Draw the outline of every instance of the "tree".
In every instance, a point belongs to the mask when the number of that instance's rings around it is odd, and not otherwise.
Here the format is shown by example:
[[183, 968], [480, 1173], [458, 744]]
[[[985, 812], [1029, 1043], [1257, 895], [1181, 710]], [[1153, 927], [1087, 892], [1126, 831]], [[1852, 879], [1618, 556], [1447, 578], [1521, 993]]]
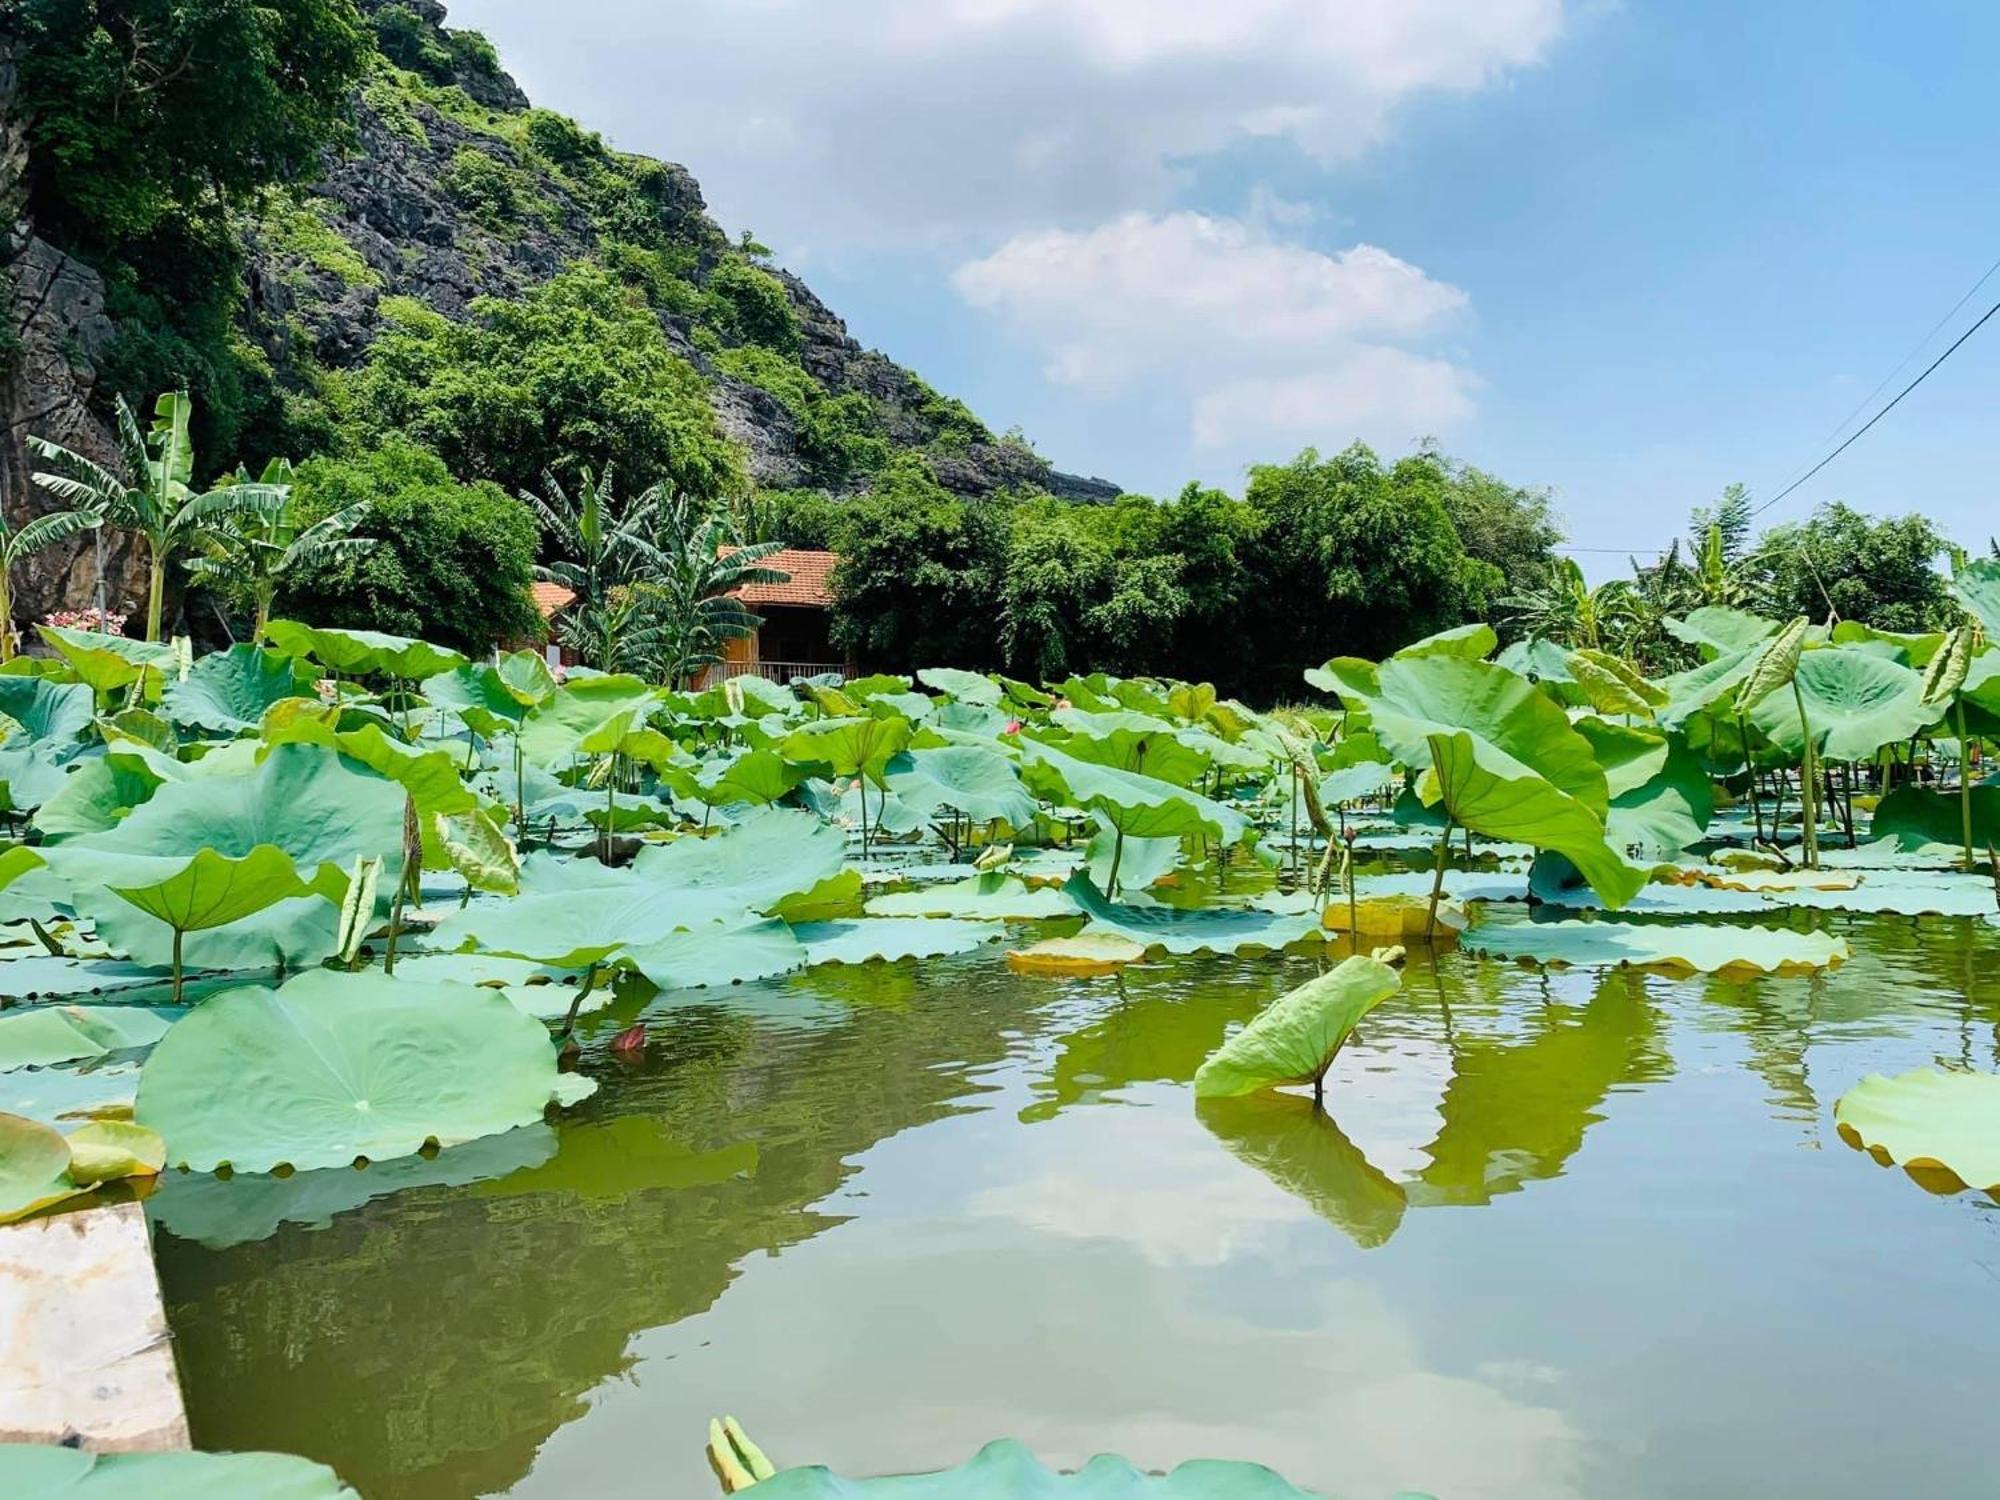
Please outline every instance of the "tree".
[[1629, 616], [1632, 586], [1628, 580], [1614, 580], [1592, 587], [1574, 559], [1558, 559], [1546, 583], [1494, 601], [1526, 637], [1546, 639], [1566, 647], [1608, 650], [1618, 648], [1620, 629]]
[[1743, 559], [1749, 550], [1754, 512], [1748, 491], [1740, 482], [1726, 486], [1716, 507], [1696, 507], [1690, 514], [1690, 531], [1698, 554], [1706, 545], [1706, 538], [1712, 528], [1719, 533], [1721, 557], [1725, 562], [1733, 564]]
[[662, 677], [668, 687], [677, 690], [721, 659], [725, 642], [752, 634], [762, 622], [733, 592], [750, 583], [787, 583], [791, 575], [762, 565], [783, 544], [773, 541], [744, 544], [725, 510], [716, 501], [669, 493], [660, 501], [656, 569], [639, 589], [648, 599], [661, 642]]
[[1956, 620], [1948, 584], [1937, 568], [1948, 544], [1925, 517], [1915, 514], [1878, 520], [1837, 501], [1818, 508], [1807, 522], [1774, 527], [1761, 536], [1753, 562], [1762, 612], [1781, 618], [1802, 614], [1819, 621], [1853, 619], [1887, 630], [1917, 632], [1947, 628]]
[[12, 661], [16, 653], [12, 590], [12, 573], [16, 564], [36, 552], [100, 525], [103, 518], [93, 511], [72, 510], [47, 513], [34, 519], [17, 530], [10, 527], [0, 511], [0, 662]]
[[481, 298], [472, 305], [470, 322], [458, 323], [407, 299], [385, 299], [387, 326], [372, 347], [369, 365], [352, 380], [349, 405], [358, 436], [373, 443], [396, 431], [436, 451], [454, 474], [494, 481], [513, 494], [537, 484], [552, 469], [573, 479], [585, 468], [600, 474], [611, 468], [641, 488], [659, 481], [702, 498], [731, 495], [742, 488], [741, 457], [717, 430], [702, 376], [675, 352], [644, 298], [601, 268], [584, 262], [516, 300]]
[[279, 487], [258, 482], [236, 482], [198, 495], [192, 483], [195, 467], [191, 430], [193, 402], [186, 390], [158, 397], [151, 434], [143, 434], [131, 409], [121, 395], [114, 406], [122, 462], [133, 478], [130, 484], [80, 454], [41, 438], [28, 439], [33, 452], [53, 465], [54, 472], [36, 472], [34, 481], [74, 507], [94, 512], [113, 525], [138, 533], [147, 542], [150, 566], [146, 641], [160, 639], [166, 578], [173, 558], [184, 550], [213, 550], [235, 521], [283, 500]]
[[905, 455], [879, 475], [872, 492], [848, 503], [843, 520], [831, 539], [842, 560], [831, 579], [838, 600], [832, 630], [834, 641], [871, 666], [900, 672], [943, 663], [985, 670], [1001, 666], [997, 624], [1001, 613], [1010, 502], [1003, 499], [963, 499], [943, 491], [920, 457]]
[[557, 622], [563, 644], [600, 671], [630, 671], [656, 655], [659, 642], [649, 637], [646, 616], [630, 587], [664, 567], [666, 561], [650, 537], [657, 527], [663, 491], [656, 486], [621, 504], [616, 495], [610, 468], [597, 479], [586, 465], [574, 500], [551, 471], [543, 476], [548, 498], [524, 490], [522, 497], [538, 515], [545, 535], [562, 554], [556, 561], [536, 569], [537, 574], [568, 589], [574, 597]]
[[1258, 584], [1255, 642], [1273, 685], [1295, 681], [1299, 670], [1337, 653], [1379, 657], [1423, 635], [1458, 624], [1480, 612], [1503, 584], [1497, 567], [1468, 557], [1444, 504], [1445, 477], [1435, 462], [1420, 454], [1387, 469], [1366, 445], [1356, 444], [1327, 460], [1309, 448], [1289, 464], [1253, 466], [1246, 498], [1259, 522], [1249, 567]]
[[474, 654], [501, 642], [540, 641], [545, 625], [530, 596], [538, 538], [534, 515], [527, 507], [490, 483], [460, 483], [436, 455], [404, 439], [390, 439], [377, 448], [347, 458], [319, 457], [300, 464], [293, 483], [301, 520], [309, 525], [363, 503], [368, 508], [354, 534], [376, 542], [368, 551], [307, 561], [283, 580], [274, 607], [284, 615], [322, 624], [375, 629], [424, 638]]
[[[247, 606], [252, 617], [251, 639], [260, 639], [270, 619], [273, 601], [290, 580], [314, 567], [357, 559], [379, 544], [373, 538], [352, 535], [370, 513], [369, 501], [360, 501], [309, 522], [293, 488], [293, 468], [288, 460], [278, 459], [267, 466], [260, 483], [271, 492], [271, 498], [239, 516], [226, 518], [214, 537], [215, 552], [189, 560], [188, 571], [214, 594]], [[237, 484], [249, 484], [248, 473], [238, 472]]]
[[1526, 588], [1548, 573], [1556, 561], [1554, 549], [1565, 536], [1554, 514], [1551, 491], [1513, 486], [1496, 476], [1447, 456], [1428, 441], [1420, 445], [1416, 456], [1433, 464], [1443, 485], [1438, 494], [1468, 556], [1496, 567], [1514, 589]]

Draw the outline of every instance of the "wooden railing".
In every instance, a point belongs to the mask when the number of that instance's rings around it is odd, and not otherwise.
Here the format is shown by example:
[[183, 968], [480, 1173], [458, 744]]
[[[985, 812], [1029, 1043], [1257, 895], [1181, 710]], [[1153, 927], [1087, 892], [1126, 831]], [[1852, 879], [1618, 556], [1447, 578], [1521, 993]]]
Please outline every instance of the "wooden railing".
[[713, 681], [749, 675], [756, 675], [781, 684], [797, 679], [830, 674], [847, 677], [848, 671], [844, 663], [819, 663], [764, 660], [756, 662], [724, 662], [716, 670], [719, 674]]

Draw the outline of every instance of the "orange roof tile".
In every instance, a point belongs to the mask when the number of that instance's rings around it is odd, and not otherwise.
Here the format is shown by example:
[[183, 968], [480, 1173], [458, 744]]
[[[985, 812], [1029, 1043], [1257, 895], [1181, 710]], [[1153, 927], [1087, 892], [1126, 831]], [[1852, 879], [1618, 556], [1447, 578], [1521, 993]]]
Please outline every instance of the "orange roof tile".
[[830, 575], [840, 560], [838, 554], [828, 551], [785, 548], [769, 556], [757, 566], [790, 574], [790, 581], [782, 584], [748, 584], [733, 592], [748, 605], [830, 608], [835, 602], [830, 583]]
[[535, 605], [544, 619], [551, 619], [571, 602], [575, 596], [573, 591], [557, 583], [542, 581], [531, 583], [531, 594]]

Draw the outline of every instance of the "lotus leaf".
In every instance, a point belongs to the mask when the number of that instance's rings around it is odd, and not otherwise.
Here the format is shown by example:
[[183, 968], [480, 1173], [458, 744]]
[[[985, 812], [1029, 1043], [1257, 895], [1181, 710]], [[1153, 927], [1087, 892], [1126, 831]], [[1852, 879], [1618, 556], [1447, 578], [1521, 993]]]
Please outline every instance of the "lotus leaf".
[[1003, 690], [994, 680], [978, 674], [953, 668], [927, 668], [918, 672], [917, 679], [924, 685], [961, 702], [991, 706], [996, 705], [1001, 701]]
[[66, 774], [61, 764], [50, 754], [34, 743], [22, 745], [0, 745], [0, 812], [27, 813], [37, 808], [62, 791], [66, 783]]
[[1087, 976], [1111, 973], [1143, 958], [1146, 951], [1141, 944], [1117, 935], [1099, 933], [1043, 940], [1025, 949], [1009, 951], [1006, 956], [1009, 967], [1021, 973], [1051, 976]]
[[1037, 806], [1024, 787], [1013, 763], [994, 749], [955, 745], [938, 748], [908, 750], [892, 758], [885, 767], [885, 785], [902, 803], [927, 820], [936, 817], [940, 809], [950, 809], [977, 823], [1000, 819], [1016, 829], [1032, 824]]
[[[102, 1057], [111, 1052], [151, 1045], [164, 1034], [170, 1023], [158, 1013], [138, 1007], [48, 1006], [0, 1015], [0, 1071], [50, 1066], [59, 1063]], [[0, 965], [0, 984], [4, 982], [8, 966]]]
[[1122, 937], [1147, 949], [1185, 955], [1205, 952], [1234, 953], [1253, 948], [1280, 949], [1320, 934], [1319, 913], [1281, 914], [1244, 910], [1204, 910], [1152, 905], [1116, 904], [1108, 901], [1087, 875], [1078, 872], [1062, 888], [1092, 919], [1082, 935]]
[[310, 693], [316, 672], [291, 657], [262, 649], [252, 644], [242, 643], [198, 660], [185, 678], [168, 684], [160, 699], [160, 713], [174, 725], [230, 736], [255, 731], [272, 705]]
[[1434, 656], [1446, 656], [1468, 660], [1481, 660], [1491, 655], [1498, 648], [1498, 637], [1491, 627], [1481, 622], [1475, 622], [1434, 633], [1398, 650], [1394, 656], [1401, 658], [1418, 658]]
[[118, 1120], [94, 1120], [81, 1125], [66, 1136], [70, 1154], [69, 1174], [72, 1181], [84, 1188], [124, 1178], [157, 1176], [165, 1166], [165, 1145], [157, 1133], [133, 1122]]
[[1746, 926], [1637, 925], [1595, 921], [1489, 923], [1474, 928], [1461, 939], [1467, 948], [1498, 957], [1528, 960], [1550, 966], [1628, 966], [1678, 973], [1803, 973], [1838, 965], [1849, 956], [1846, 940], [1828, 934]]
[[1189, 731], [1158, 717], [1133, 710], [1090, 712], [1073, 708], [1057, 708], [1049, 719], [1062, 732], [1042, 738], [1076, 759], [1147, 776], [1183, 787], [1194, 785], [1208, 771], [1211, 762], [1209, 752], [1184, 737]]
[[36, 743], [44, 752], [59, 756], [64, 748], [72, 745], [91, 727], [95, 714], [95, 701], [90, 688], [81, 683], [60, 683], [45, 678], [0, 676], [0, 714], [14, 721], [20, 729], [8, 737], [10, 741], [22, 735]]
[[618, 751], [629, 736], [644, 729], [647, 717], [658, 701], [656, 693], [638, 678], [621, 675], [574, 677], [524, 719], [520, 732], [521, 750], [530, 763], [548, 768], [579, 754], [610, 754]]
[[1572, 677], [1590, 706], [1598, 712], [1651, 718], [1656, 710], [1668, 704], [1669, 694], [1648, 681], [1633, 665], [1609, 653], [1584, 648], [1571, 654], [1567, 662]]
[[38, 628], [46, 643], [68, 664], [78, 680], [101, 697], [129, 687], [144, 674], [153, 690], [176, 674], [176, 654], [170, 643], [148, 642], [96, 632], [44, 625]]
[[[1896, 788], [1878, 804], [1871, 819], [1871, 833], [1877, 838], [1895, 838], [1904, 850], [1961, 843], [1961, 801], [1956, 793], [1939, 792], [1905, 784]], [[1970, 791], [1974, 847], [2000, 842], [2000, 784], [1975, 784]]]
[[50, 1126], [15, 1114], [0, 1113], [0, 1224], [8, 1224], [84, 1191], [69, 1175], [71, 1149], [62, 1134]]
[[1942, 1168], [1973, 1189], [2000, 1190], [2000, 1075], [1922, 1068], [1894, 1077], [1870, 1075], [1843, 1095], [1835, 1106], [1835, 1121], [1844, 1138], [1906, 1168]]
[[1023, 742], [1023, 778], [1030, 790], [1048, 800], [1100, 813], [1125, 837], [1176, 838], [1190, 834], [1204, 834], [1226, 845], [1241, 841], [1249, 831], [1247, 821], [1233, 809], [1154, 777], [1081, 760], [1041, 742]]
[[[1944, 711], [1944, 704], [1924, 704], [1922, 674], [1890, 660], [1848, 648], [1830, 648], [1806, 652], [1797, 658], [1794, 680], [1821, 755], [1832, 760], [1870, 760], [1883, 745], [1901, 743], [1936, 721]], [[1749, 720], [1770, 741], [1793, 758], [1801, 754], [1805, 741], [1793, 695], [1773, 693], [1754, 707]], [[1745, 693], [1755, 690], [1755, 683], [1746, 684]]]
[[689, 793], [714, 806], [775, 803], [813, 775], [816, 768], [788, 761], [773, 749], [752, 749], [684, 776]]
[[148, 800], [166, 778], [155, 771], [148, 757], [114, 752], [80, 761], [57, 792], [45, 799], [34, 817], [34, 826], [50, 843], [110, 829], [134, 808]]
[[958, 882], [881, 895], [868, 900], [865, 910], [870, 917], [940, 916], [1022, 921], [1076, 915], [1077, 907], [1059, 890], [1046, 887], [1031, 890], [1021, 878], [996, 871], [982, 874]]
[[1693, 610], [1684, 618], [1668, 617], [1664, 622], [1666, 630], [1678, 639], [1701, 648], [1707, 656], [1724, 657], [1759, 646], [1780, 630], [1778, 623], [1744, 611], [1722, 606], [1708, 606]]
[[1656, 712], [1658, 723], [1669, 728], [1680, 728], [1697, 714], [1721, 704], [1750, 676], [1762, 654], [1762, 647], [1753, 645], [1743, 649], [1718, 655], [1692, 669], [1663, 678], [1657, 685], [1668, 696], [1668, 702]]
[[1909, 633], [1880, 630], [1858, 621], [1844, 620], [1834, 625], [1828, 638], [1835, 646], [1854, 646], [1871, 650], [1903, 665], [1923, 670], [1930, 664], [1947, 639], [1944, 632]]
[[894, 962], [905, 959], [935, 957], [970, 952], [1003, 935], [1005, 929], [1001, 923], [944, 918], [903, 917], [801, 924], [794, 930], [799, 941], [805, 945], [809, 964], [859, 964], [877, 960]]
[[142, 886], [107, 885], [107, 890], [179, 933], [196, 932], [228, 925], [259, 912], [282, 900], [312, 894], [312, 888], [300, 880], [289, 856], [272, 844], [261, 844], [237, 858], [204, 848], [169, 873]]
[[300, 1170], [409, 1155], [433, 1141], [442, 1147], [538, 1122], [549, 1102], [570, 1097], [543, 1026], [485, 989], [320, 970], [299, 975], [275, 991], [257, 986], [231, 990], [202, 1004], [160, 1040], [142, 1071], [134, 1118], [165, 1137], [171, 1162], [205, 1172], [227, 1163], [238, 1171], [261, 1172], [286, 1164]]
[[1290, 1084], [1312, 1084], [1317, 1094], [1328, 1067], [1361, 1018], [1402, 988], [1397, 970], [1372, 958], [1357, 954], [1320, 976], [1278, 998], [1229, 1039], [1203, 1064], [1193, 1080], [1196, 1099], [1236, 1097]]
[[1990, 641], [2000, 642], [2000, 559], [1978, 558], [1969, 563], [1954, 581], [1953, 591], [1966, 608], [1979, 618]]
[[650, 981], [663, 990], [720, 987], [772, 977], [804, 967], [809, 960], [807, 951], [784, 920], [763, 919], [705, 923], [626, 950], [631, 963]]
[[276, 619], [266, 627], [265, 636], [283, 654], [310, 657], [332, 671], [349, 675], [381, 674], [407, 681], [427, 679], [466, 665], [468, 659], [459, 652], [411, 638], [367, 630], [312, 627], [293, 621]]
[[1046, 1470], [1020, 1443], [1003, 1439], [988, 1444], [971, 1460], [957, 1468], [933, 1474], [855, 1481], [842, 1478], [821, 1467], [786, 1469], [754, 1486], [767, 1492], [759, 1500], [914, 1500], [1100, 1500], [1289, 1500], [1307, 1500], [1307, 1496], [1271, 1470], [1255, 1464], [1199, 1460], [1184, 1463], [1166, 1475], [1145, 1475], [1121, 1458], [1100, 1454], [1074, 1475]]
[[20, 1500], [212, 1500], [223, 1495], [229, 1500], [358, 1500], [354, 1491], [343, 1485], [331, 1469], [297, 1456], [267, 1453], [130, 1452], [98, 1454], [61, 1446], [0, 1445], [0, 1492]]
[[908, 721], [898, 717], [861, 716], [825, 719], [796, 728], [776, 748], [785, 759], [798, 763], [825, 765], [838, 777], [863, 776], [879, 785], [886, 785], [885, 774], [889, 762], [909, 744], [912, 730]]

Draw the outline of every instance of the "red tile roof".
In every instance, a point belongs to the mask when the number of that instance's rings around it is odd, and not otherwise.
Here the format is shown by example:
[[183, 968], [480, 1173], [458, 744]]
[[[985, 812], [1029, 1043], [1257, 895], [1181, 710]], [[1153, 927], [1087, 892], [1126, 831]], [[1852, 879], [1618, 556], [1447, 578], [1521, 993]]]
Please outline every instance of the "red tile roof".
[[758, 566], [790, 574], [790, 581], [782, 584], [749, 584], [734, 592], [749, 606], [783, 606], [829, 609], [835, 603], [829, 577], [840, 559], [835, 552], [786, 548], [770, 555]]
[[544, 619], [551, 619], [575, 598], [573, 591], [557, 583], [539, 581], [531, 584], [531, 593], [536, 607]]

